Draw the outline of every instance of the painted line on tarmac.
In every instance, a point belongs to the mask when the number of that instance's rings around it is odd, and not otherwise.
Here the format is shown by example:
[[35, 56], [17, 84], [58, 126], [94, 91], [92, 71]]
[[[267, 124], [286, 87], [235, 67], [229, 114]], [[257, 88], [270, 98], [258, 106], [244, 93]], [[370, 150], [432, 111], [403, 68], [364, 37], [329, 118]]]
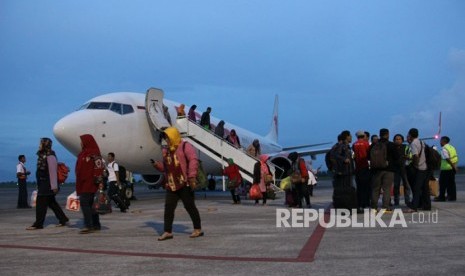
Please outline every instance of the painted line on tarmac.
[[[245, 257], [223, 256], [208, 256], [192, 255], [178, 254], [156, 253], [130, 252], [99, 250], [91, 250], [71, 248], [46, 247], [42, 246], [32, 246], [18, 245], [0, 244], [0, 248], [9, 249], [18, 249], [33, 250], [48, 251], [74, 253], [97, 254], [119, 256], [160, 258], [177, 259], [211, 260], [228, 261], [260, 262], [281, 262], [308, 263], [314, 261], [316, 252], [323, 237], [326, 229], [318, 224], [306, 243], [300, 251], [297, 258], [278, 258], [256, 257]], [[329, 212], [325, 212], [325, 220], [328, 221], [329, 217]], [[330, 205], [325, 209], [329, 209]]]

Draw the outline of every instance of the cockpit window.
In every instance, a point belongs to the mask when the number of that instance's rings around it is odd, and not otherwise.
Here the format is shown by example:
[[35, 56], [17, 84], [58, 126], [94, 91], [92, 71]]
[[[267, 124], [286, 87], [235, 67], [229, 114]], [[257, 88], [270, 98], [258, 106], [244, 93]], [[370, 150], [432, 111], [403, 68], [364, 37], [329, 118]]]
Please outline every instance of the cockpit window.
[[123, 109], [123, 114], [127, 114], [135, 112], [134, 111], [133, 107], [130, 105], [124, 104], [122, 105]]
[[83, 110], [88, 108], [87, 107], [89, 104], [90, 103], [86, 103], [80, 107], [79, 110]]
[[121, 114], [121, 104], [117, 103], [112, 103], [111, 106], [110, 110], [111, 110], [117, 113], [117, 114]]
[[109, 109], [111, 104], [112, 103], [106, 102], [91, 102], [87, 107], [87, 109], [98, 109], [102, 110], [105, 109]]
[[110, 110], [118, 114], [123, 115], [131, 113], [135, 112], [134, 111], [133, 107], [131, 105], [118, 103], [112, 102], [114, 103], [106, 102], [89, 102], [91, 103], [84, 104], [79, 110], [86, 109]]

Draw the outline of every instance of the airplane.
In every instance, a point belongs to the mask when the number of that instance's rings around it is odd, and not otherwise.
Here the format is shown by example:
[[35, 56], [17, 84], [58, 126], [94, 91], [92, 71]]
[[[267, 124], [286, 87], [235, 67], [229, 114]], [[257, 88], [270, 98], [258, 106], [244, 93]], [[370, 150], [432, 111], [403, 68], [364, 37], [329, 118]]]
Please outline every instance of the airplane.
[[[99, 146], [103, 156], [111, 151], [115, 153], [117, 162], [133, 173], [140, 174], [144, 183], [157, 187], [163, 182], [163, 174], [154, 169], [150, 160], [162, 160], [159, 132], [153, 128], [149, 121], [146, 108], [146, 94], [131, 92], [118, 92], [101, 95], [93, 98], [85, 103], [76, 111], [69, 114], [62, 118], [54, 125], [53, 131], [55, 138], [69, 151], [76, 157], [81, 150], [80, 141], [80, 136], [84, 134], [92, 134]], [[246, 147], [256, 139], [260, 141], [262, 153], [269, 154], [271, 163], [282, 169], [281, 174], [275, 178], [282, 178], [291, 165], [287, 157], [288, 151], [298, 151], [301, 156], [310, 156], [314, 159], [317, 154], [325, 153], [329, 148], [310, 150], [299, 150], [305, 148], [323, 145], [327, 143], [299, 146], [286, 148], [278, 144], [278, 98], [276, 95], [270, 131], [264, 136], [257, 134], [230, 123], [225, 122], [225, 136], [233, 128], [238, 135], [242, 145]], [[222, 165], [205, 155], [198, 153], [206, 174], [221, 175]], [[163, 99], [163, 105], [167, 106], [171, 118], [177, 118], [177, 109], [181, 104], [167, 99]], [[214, 127], [220, 120], [211, 115], [211, 122]], [[200, 120], [200, 114], [196, 112], [196, 118]]]

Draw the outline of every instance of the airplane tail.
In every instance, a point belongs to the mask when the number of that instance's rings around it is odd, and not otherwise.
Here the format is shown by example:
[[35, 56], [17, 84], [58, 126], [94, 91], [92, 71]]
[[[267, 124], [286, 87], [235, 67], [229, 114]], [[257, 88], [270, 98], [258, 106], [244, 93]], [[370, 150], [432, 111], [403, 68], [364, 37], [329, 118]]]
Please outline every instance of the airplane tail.
[[275, 98], [273, 113], [271, 124], [271, 127], [269, 132], [266, 136], [266, 138], [276, 143], [278, 142], [278, 103], [279, 103], [278, 99], [278, 95], [276, 95]]

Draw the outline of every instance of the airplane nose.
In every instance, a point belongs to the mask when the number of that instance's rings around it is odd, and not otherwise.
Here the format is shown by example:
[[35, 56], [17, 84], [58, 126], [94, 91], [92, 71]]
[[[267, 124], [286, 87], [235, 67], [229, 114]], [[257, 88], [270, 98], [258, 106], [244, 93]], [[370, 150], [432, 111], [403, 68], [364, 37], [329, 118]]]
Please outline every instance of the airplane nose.
[[80, 143], [80, 135], [78, 132], [78, 126], [77, 126], [74, 114], [71, 114], [61, 119], [55, 124], [53, 128], [53, 132], [55, 137], [65, 148], [71, 152], [76, 155], [78, 154], [81, 148]]

